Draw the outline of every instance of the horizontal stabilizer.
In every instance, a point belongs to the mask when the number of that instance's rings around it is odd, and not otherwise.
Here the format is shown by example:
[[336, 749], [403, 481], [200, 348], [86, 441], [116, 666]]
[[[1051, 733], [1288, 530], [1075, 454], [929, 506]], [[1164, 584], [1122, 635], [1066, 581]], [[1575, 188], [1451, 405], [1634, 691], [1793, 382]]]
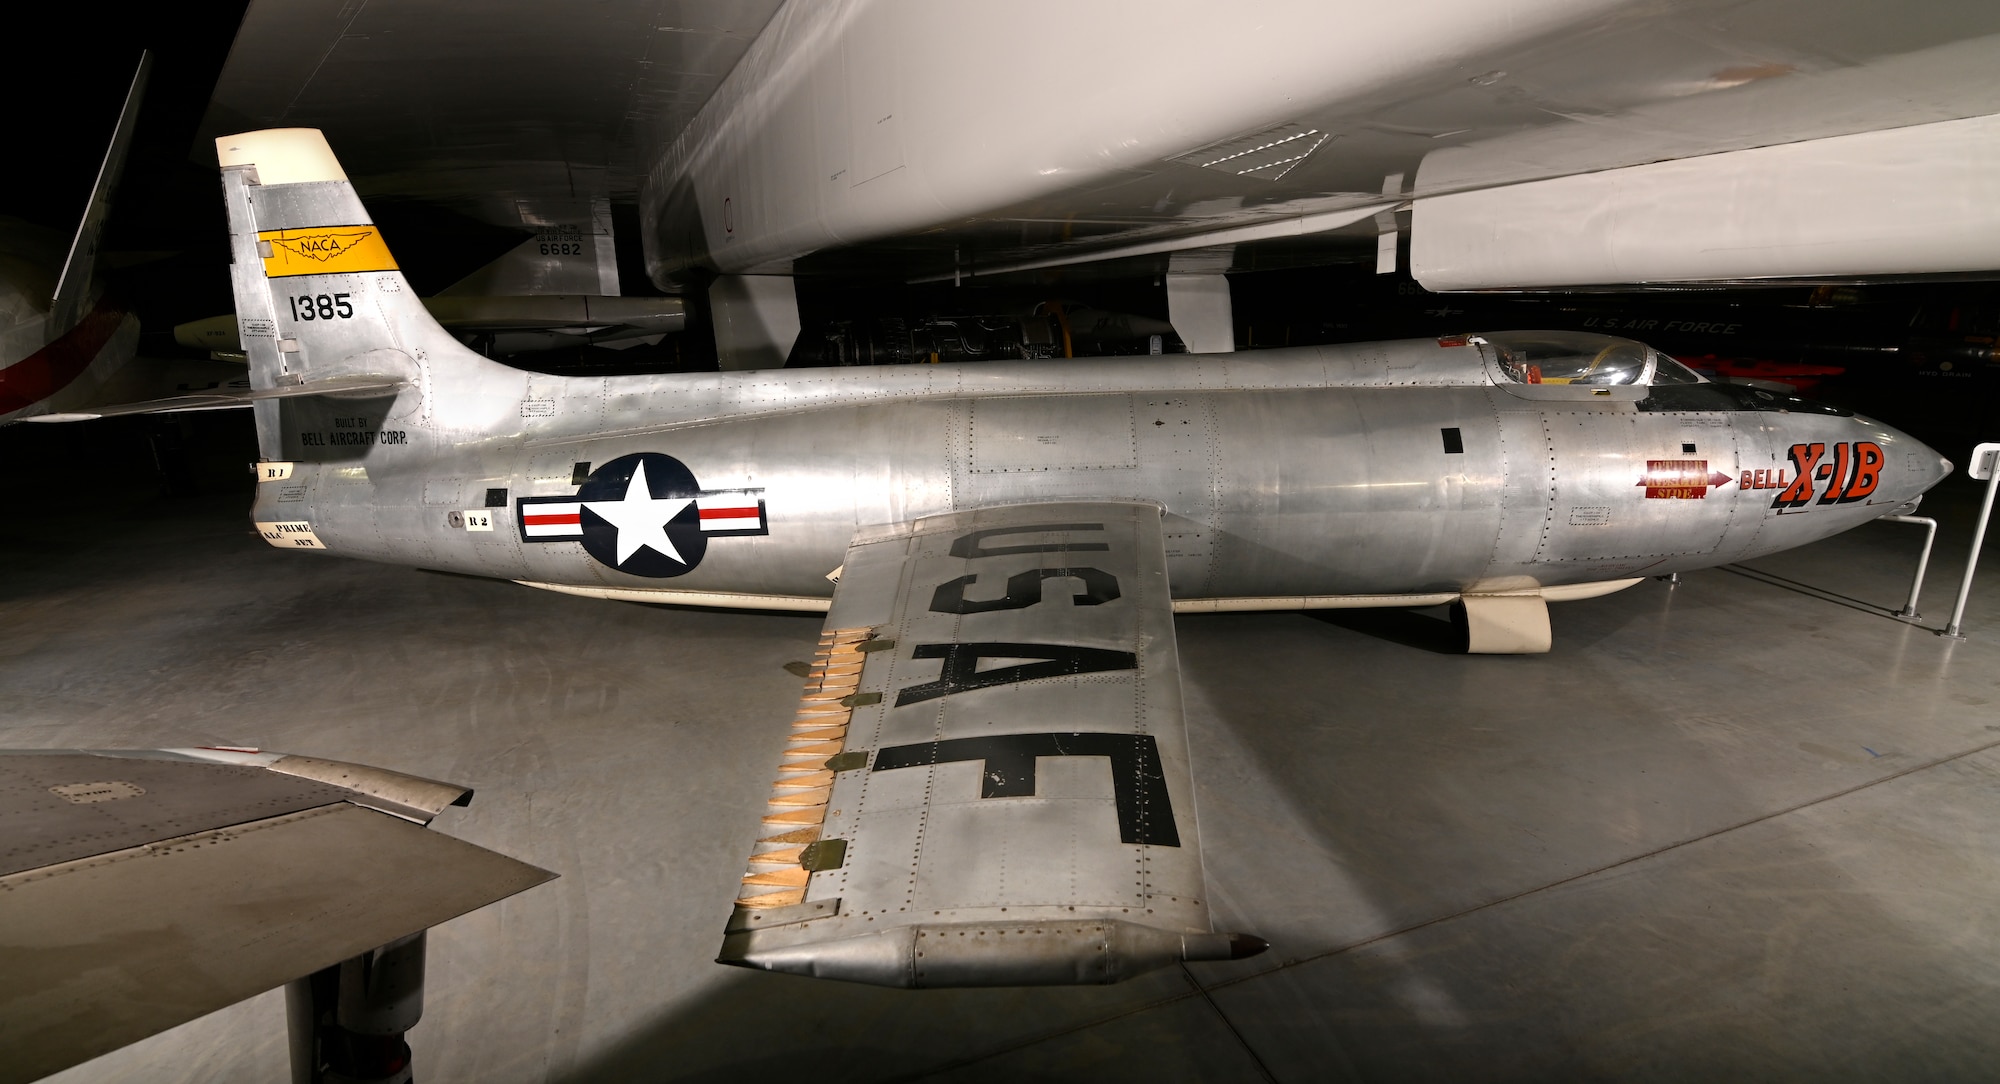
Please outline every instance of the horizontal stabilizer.
[[64, 412], [25, 417], [21, 420], [36, 422], [69, 422], [124, 415], [215, 410], [247, 407], [256, 401], [276, 400], [318, 395], [358, 399], [387, 397], [409, 386], [408, 380], [374, 375], [355, 374], [328, 377], [304, 383], [259, 390], [208, 391], [147, 401], [94, 407], [88, 412]]
[[[583, 295], [483, 296], [441, 296], [422, 299], [423, 308], [445, 329], [457, 335], [500, 332], [546, 333], [548, 344], [573, 346], [620, 341], [683, 331], [687, 321], [684, 299], [672, 297], [602, 297]], [[175, 341], [186, 347], [239, 356], [244, 348], [236, 315], [230, 314], [181, 323], [174, 328]]]

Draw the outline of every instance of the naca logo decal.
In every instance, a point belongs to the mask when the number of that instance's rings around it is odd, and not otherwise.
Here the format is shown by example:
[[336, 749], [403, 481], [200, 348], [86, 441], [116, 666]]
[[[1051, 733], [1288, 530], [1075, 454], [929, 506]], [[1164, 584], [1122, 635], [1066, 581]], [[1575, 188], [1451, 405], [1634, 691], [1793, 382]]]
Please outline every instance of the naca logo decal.
[[588, 554], [601, 563], [630, 574], [655, 578], [677, 577], [691, 571], [701, 562], [710, 538], [769, 534], [762, 489], [701, 490], [690, 470], [678, 460], [660, 453], [642, 452], [615, 458], [591, 472], [573, 497], [524, 497], [516, 500], [520, 538], [525, 542], [580, 541]]
[[292, 229], [260, 231], [257, 237], [267, 278], [320, 274], [396, 270], [397, 266], [377, 228], [367, 224], [311, 229]]
[[1878, 443], [1864, 441], [1832, 444], [1832, 458], [1822, 461], [1830, 447], [1823, 442], [1793, 444], [1788, 450], [1795, 472], [1788, 485], [1783, 471], [1770, 471], [1776, 477], [1752, 488], [1784, 487], [1770, 507], [1781, 510], [1799, 509], [1815, 502], [1820, 505], [1848, 503], [1863, 500], [1878, 488], [1885, 455]]

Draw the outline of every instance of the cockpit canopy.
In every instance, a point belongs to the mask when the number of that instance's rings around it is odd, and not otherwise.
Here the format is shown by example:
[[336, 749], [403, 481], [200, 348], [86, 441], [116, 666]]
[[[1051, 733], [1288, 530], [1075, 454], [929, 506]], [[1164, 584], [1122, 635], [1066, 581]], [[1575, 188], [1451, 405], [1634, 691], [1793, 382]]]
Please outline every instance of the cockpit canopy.
[[1673, 359], [1640, 342], [1602, 334], [1564, 331], [1529, 331], [1482, 334], [1470, 338], [1488, 350], [1503, 378], [1521, 384], [1613, 386], [1618, 385], [1646, 385], [1701, 384], [1703, 379]]

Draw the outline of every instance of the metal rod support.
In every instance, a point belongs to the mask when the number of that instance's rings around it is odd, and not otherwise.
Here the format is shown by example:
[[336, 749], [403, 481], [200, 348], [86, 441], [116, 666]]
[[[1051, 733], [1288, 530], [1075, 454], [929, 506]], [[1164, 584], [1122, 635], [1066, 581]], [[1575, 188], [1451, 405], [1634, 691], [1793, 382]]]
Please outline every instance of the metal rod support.
[[2000, 444], [1982, 443], [1975, 449], [1971, 469], [1973, 477], [1987, 480], [1986, 490], [1978, 516], [1966, 565], [1951, 617], [1943, 635], [1962, 639], [1960, 628], [1997, 490], [2000, 486], [2000, 461], [1996, 461], [1995, 455], [2000, 453]]
[[1898, 515], [1887, 515], [1878, 518], [1883, 521], [1925, 525], [1926, 535], [1905, 606], [1896, 616], [1914, 621], [1920, 616], [1917, 607], [1937, 531], [1937, 521], [1930, 517]]

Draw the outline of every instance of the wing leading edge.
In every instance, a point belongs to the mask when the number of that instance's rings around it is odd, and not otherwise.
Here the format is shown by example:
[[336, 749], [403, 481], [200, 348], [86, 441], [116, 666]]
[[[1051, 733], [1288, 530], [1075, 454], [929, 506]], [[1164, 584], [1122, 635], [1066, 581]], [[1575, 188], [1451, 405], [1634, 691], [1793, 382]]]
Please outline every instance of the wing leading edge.
[[855, 538], [850, 549], [718, 962], [899, 988], [1109, 983], [1182, 960], [1236, 959], [1264, 950], [1257, 937], [1211, 932], [1186, 744], [1160, 509], [1144, 502], [1055, 502], [1003, 506], [938, 516]]

